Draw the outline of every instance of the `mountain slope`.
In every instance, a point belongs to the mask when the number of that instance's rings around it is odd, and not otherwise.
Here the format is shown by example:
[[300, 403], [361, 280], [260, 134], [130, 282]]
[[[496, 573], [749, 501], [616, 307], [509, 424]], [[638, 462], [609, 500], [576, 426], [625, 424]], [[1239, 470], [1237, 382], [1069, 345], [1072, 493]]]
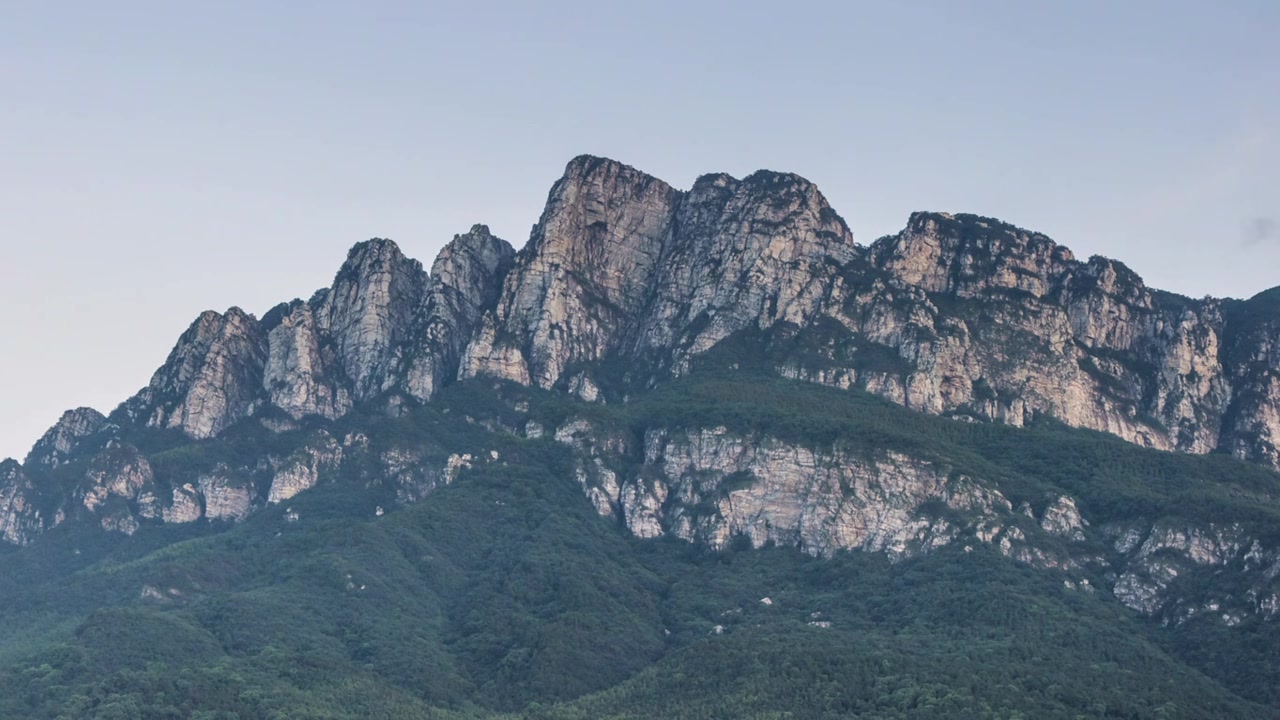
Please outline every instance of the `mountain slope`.
[[[31, 547], [0, 555], [2, 717], [158, 717], [200, 709], [256, 717], [434, 716], [438, 709], [466, 718], [517, 710], [530, 717], [759, 717], [804, 707], [814, 716], [941, 717], [964, 715], [1067, 717], [1089, 712], [1108, 717], [1265, 717], [1275, 715], [1275, 622], [1245, 608], [1247, 587], [1257, 579], [1239, 555], [1193, 586], [1202, 594], [1170, 595], [1151, 621], [1126, 609], [1109, 590], [1109, 566], [1088, 559], [1095, 554], [1117, 557], [1101, 527], [1116, 518], [1195, 518], [1231, 510], [1243, 528], [1280, 528], [1272, 474], [1224, 457], [1198, 458], [1138, 449], [1111, 438], [1054, 425], [1029, 429], [963, 424], [912, 413], [868, 396], [784, 381], [769, 390], [756, 376], [694, 375], [618, 410], [516, 386], [465, 382], [402, 417], [348, 414], [332, 431], [366, 433], [371, 453], [389, 446], [446, 447], [471, 459], [425, 500], [399, 509], [375, 462], [350, 461], [333, 479], [232, 526], [202, 522], [145, 528], [130, 536], [66, 522]], [[548, 435], [534, 440], [502, 430], [516, 421], [614, 428], [630, 437], [708, 426], [856, 453], [893, 452], [965, 464], [974, 481], [1040, 507], [1044, 499], [1077, 494], [1089, 538], [1076, 542], [1044, 529], [1044, 518], [1013, 519], [1030, 548], [1076, 562], [1059, 568], [1009, 560], [999, 542], [982, 542], [976, 528], [927, 553], [840, 552], [816, 558], [775, 541], [752, 551], [750, 532], [715, 553], [673, 537], [644, 540], [625, 532], [626, 518], [602, 518], [574, 479], [590, 452]], [[933, 522], [940, 513], [958, 526], [975, 517], [933, 503], [912, 514]], [[1217, 655], [1202, 658], [1188, 636], [1215, 633]], [[1099, 476], [1089, 462], [1061, 468], [1059, 456], [1108, 456]], [[1241, 619], [1231, 627], [1202, 611], [1210, 602]], [[1159, 470], [1165, 485], [1146, 487], [1144, 470]], [[1166, 551], [1161, 559], [1202, 567]]]
[[0, 464], [0, 715], [22, 717], [300, 716], [771, 717], [799, 706], [814, 716], [1275, 717], [1280, 683], [1280, 490], [1275, 439], [1280, 429], [1280, 310], [1271, 291], [1248, 300], [1193, 300], [1150, 289], [1121, 263], [1097, 257], [1081, 262], [1047, 237], [980, 216], [916, 213], [902, 232], [861, 247], [815, 186], [794, 174], [704, 175], [686, 192], [612, 160], [582, 156], [570, 162], [521, 252], [478, 225], [446, 245], [428, 273], [389, 239], [356, 244], [330, 286], [257, 317], [238, 309], [201, 314], [142, 391], [105, 417], [87, 407], [67, 412], [21, 462]]

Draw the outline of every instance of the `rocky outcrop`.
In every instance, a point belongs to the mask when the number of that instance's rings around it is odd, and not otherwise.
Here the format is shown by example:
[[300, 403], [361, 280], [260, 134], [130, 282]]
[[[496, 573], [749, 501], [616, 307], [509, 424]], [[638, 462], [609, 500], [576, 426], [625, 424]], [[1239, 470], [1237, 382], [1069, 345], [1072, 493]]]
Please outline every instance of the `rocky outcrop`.
[[268, 357], [264, 368], [263, 381], [270, 402], [296, 419], [308, 415], [316, 415], [333, 419], [345, 414], [352, 406], [352, 397], [339, 370], [340, 364], [333, 343], [323, 341], [311, 305], [296, 302], [278, 311], [281, 317], [268, 336]]
[[[1142, 446], [1195, 453], [1222, 451], [1277, 469], [1280, 459], [1280, 289], [1244, 301], [1186, 298], [1153, 290], [1121, 263], [1097, 257], [1082, 261], [1044, 235], [971, 214], [913, 213], [903, 231], [864, 247], [856, 244], [846, 225], [814, 185], [797, 175], [764, 171], [739, 179], [722, 174], [704, 175], [686, 192], [611, 159], [582, 156], [570, 161], [521, 253], [480, 225], [452, 239], [427, 273], [390, 240], [374, 239], [354, 246], [329, 288], [276, 307], [259, 320], [237, 308], [199, 316], [146, 387], [106, 420], [88, 408], [68, 412], [31, 450], [25, 471], [9, 471], [0, 487], [5, 526], [22, 542], [57, 518], [37, 517], [35, 509], [93, 512], [121, 531], [142, 523], [242, 518], [255, 507], [293, 497], [359, 451], [323, 433], [309, 437], [303, 449], [257, 468], [219, 466], [156, 482], [143, 455], [121, 442], [140, 427], [177, 430], [194, 439], [210, 439], [248, 416], [281, 434], [340, 418], [361, 403], [382, 414], [400, 416], [460, 378], [490, 375], [608, 404], [722, 356], [796, 379], [867, 391], [922, 412], [1018, 426], [1042, 416], [1115, 435]], [[954, 478], [920, 459], [818, 452], [767, 438], [666, 434], [637, 439], [602, 435], [583, 420], [553, 430], [522, 420], [530, 438], [547, 432], [576, 450], [575, 474], [596, 507], [644, 537], [670, 533], [720, 546], [731, 535], [799, 545], [819, 555], [854, 547], [904, 554], [969, 533], [1031, 563], [1055, 564], [1033, 541], [1045, 536], [1069, 544], [1090, 537], [1090, 528], [1070, 497], [1045, 498], [1014, 523], [981, 520], [962, 527], [927, 512], [981, 496], [992, 505], [973, 517], [1007, 514], [991, 487]], [[375, 455], [403, 501], [416, 500], [456, 475], [466, 454], [399, 446]], [[39, 493], [53, 473], [79, 473], [81, 460], [90, 469], [69, 500]], [[617, 459], [628, 452], [646, 457], [646, 471], [632, 478]], [[875, 513], [847, 500], [846, 489], [877, 500]], [[1135, 588], [1160, 574], [1154, 565], [1123, 582]]]
[[1222, 425], [1221, 448], [1241, 458], [1273, 467], [1280, 467], [1280, 288], [1273, 288], [1245, 301], [1231, 301], [1224, 304], [1225, 330], [1221, 345], [1225, 363], [1224, 373], [1231, 388], [1231, 396]]
[[945, 465], [896, 451], [861, 451], [800, 444], [765, 435], [740, 433], [724, 428], [650, 428], [643, 433], [643, 448], [630, 448], [627, 434], [578, 416], [563, 423], [553, 434], [556, 441], [573, 449], [576, 477], [599, 514], [614, 519], [638, 538], [669, 535], [721, 550], [741, 538], [755, 548], [770, 544], [794, 546], [818, 557], [847, 550], [881, 552], [896, 560], [956, 543], [967, 552], [982, 543], [1015, 561], [1061, 573], [1066, 588], [1093, 592], [1099, 579], [1121, 603], [1142, 614], [1177, 623], [1206, 612], [1230, 626], [1249, 616], [1270, 619], [1280, 615], [1280, 552], [1267, 542], [1268, 533], [1236, 523], [1197, 523], [1175, 518], [1139, 519], [1126, 525], [1090, 523], [1071, 495], [1051, 495], [1038, 513], [1025, 501], [1016, 510], [990, 478], [969, 477]]
[[6, 459], [0, 462], [0, 538], [7, 543], [17, 545], [26, 545], [33, 541], [45, 527], [45, 521], [38, 506], [39, 499], [36, 488], [16, 461]]
[[402, 360], [403, 387], [408, 394], [422, 401], [428, 401], [438, 389], [456, 376], [462, 356], [485, 310], [495, 306], [505, 277], [512, 264], [515, 252], [509, 243], [490, 234], [488, 226], [474, 225], [468, 233], [456, 236], [438, 255], [432, 267], [424, 304], [414, 320], [408, 353]]
[[1073, 498], [1066, 496], [1060, 496], [1049, 505], [1044, 512], [1040, 522], [1041, 527], [1050, 534], [1077, 541], [1085, 541], [1085, 534], [1084, 529], [1088, 523], [1081, 515]]
[[[835, 451], [825, 453], [766, 437], [748, 438], [715, 428], [677, 434], [654, 432], [646, 437], [645, 464], [659, 471], [661, 478], [646, 484], [652, 489], [635, 514], [644, 524], [663, 523], [677, 536], [722, 548], [736, 535], [746, 536], [756, 548], [769, 543], [798, 546], [812, 554], [828, 556], [839, 550], [858, 549], [885, 552], [897, 558], [952, 541], [961, 529], [925, 507], [931, 501], [968, 512], [973, 523], [1012, 510], [1003, 496], [964, 477], [950, 478], [948, 470], [892, 451], [876, 458], [862, 458]], [[670, 503], [667, 493], [677, 500], [671, 510], [654, 516], [655, 511]]]
[[660, 257], [650, 304], [637, 325], [636, 350], [667, 351], [677, 371], [684, 369], [688, 356], [703, 352], [743, 328], [767, 328], [781, 322], [805, 326], [821, 314], [842, 267], [865, 253], [854, 242], [851, 232], [814, 185], [798, 175], [761, 171], [739, 181], [725, 174], [702, 176], [681, 200], [672, 223], [676, 231]]
[[[1116, 598], [1129, 607], [1148, 615], [1162, 615], [1165, 621], [1182, 622], [1202, 612], [1220, 614], [1220, 620], [1228, 624], [1237, 624], [1243, 616], [1259, 615], [1265, 618], [1275, 617], [1280, 607], [1273, 599], [1280, 590], [1280, 549], [1269, 547], [1237, 524], [1199, 524], [1170, 519], [1124, 528], [1108, 528], [1116, 550], [1124, 555], [1124, 564], [1112, 590]], [[1218, 590], [1218, 584], [1179, 586], [1180, 580], [1204, 568], [1214, 569], [1217, 575], [1233, 575], [1231, 582], [1220, 584], [1227, 592]]]
[[325, 432], [319, 430], [306, 444], [283, 461], [274, 473], [266, 502], [273, 504], [286, 500], [305, 490], [315, 486], [320, 480], [323, 474], [334, 469], [342, 459], [343, 449], [336, 439]]
[[154, 474], [148, 459], [134, 447], [126, 445], [118, 445], [105, 450], [93, 458], [76, 494], [84, 508], [92, 512], [97, 510], [110, 499], [115, 498], [130, 502], [136, 501], [146, 492], [154, 493]]
[[54, 469], [66, 462], [82, 440], [99, 431], [106, 423], [106, 418], [96, 410], [86, 407], [66, 411], [54, 426], [49, 429], [35, 444], [24, 460], [25, 465], [39, 465], [50, 469]]
[[173, 488], [171, 502], [167, 507], [162, 507], [160, 515], [164, 523], [177, 524], [193, 522], [199, 519], [203, 514], [201, 503], [201, 490], [191, 483], [186, 483], [178, 487]]
[[[1125, 265], [1098, 256], [1083, 262], [1046, 236], [981, 216], [915, 212], [902, 232], [862, 248], [815, 186], [797, 175], [760, 171], [740, 180], [723, 174], [704, 175], [686, 192], [611, 159], [582, 156], [570, 161], [527, 245], [519, 254], [480, 224], [445, 246], [428, 274], [389, 240], [374, 239], [354, 246], [331, 287], [273, 310], [260, 322], [237, 310], [201, 315], [145, 390], [126, 405], [125, 419], [205, 438], [271, 405], [291, 417], [340, 417], [358, 403], [386, 393], [398, 409], [406, 397], [425, 402], [454, 379], [488, 375], [545, 388], [560, 388], [589, 401], [607, 401], [622, 382], [642, 387], [688, 371], [694, 360], [724, 341], [749, 333], [768, 347], [776, 371], [789, 377], [867, 391], [924, 412], [1021, 425], [1046, 414], [1074, 426], [1109, 432], [1141, 446], [1196, 453], [1223, 451], [1280, 469], [1280, 296], [1270, 292], [1248, 301], [1194, 300], [1150, 289]], [[269, 427], [294, 427], [267, 413]]]
[[578, 479], [601, 515], [618, 517], [633, 535], [650, 539], [667, 533], [720, 550], [738, 536], [747, 538], [754, 547], [772, 544], [796, 546], [813, 555], [828, 556], [842, 550], [883, 551], [896, 559], [949, 543], [967, 532], [987, 543], [1002, 539], [1012, 516], [1012, 506], [998, 491], [936, 464], [889, 451], [870, 458], [836, 449], [818, 450], [768, 437], [747, 437], [721, 427], [679, 431], [651, 430], [645, 433], [642, 466], [622, 476], [615, 468], [627, 448], [623, 438], [600, 432], [580, 417], [558, 428], [554, 438], [578, 451]]
[[583, 155], [570, 162], [563, 176], [553, 187], [541, 219], [504, 285], [501, 299], [491, 317], [481, 324], [463, 358], [462, 377], [486, 374], [551, 388], [569, 365], [597, 360], [618, 347], [645, 304], [665, 246], [669, 243], [681, 194], [665, 183], [623, 164]]
[[313, 307], [317, 326], [332, 338], [340, 368], [351, 383], [353, 397], [358, 400], [368, 399], [393, 385], [393, 368], [397, 346], [407, 338], [411, 321], [423, 298], [427, 277], [418, 261], [406, 258], [393, 241], [374, 238], [353, 247], [330, 289], [321, 292], [308, 303]]
[[213, 437], [234, 422], [250, 414], [258, 397], [267, 349], [266, 335], [261, 324], [252, 316], [233, 306], [224, 315], [211, 311], [203, 313], [181, 337], [163, 366], [156, 372], [148, 386], [124, 404], [119, 412], [126, 418], [150, 427], [179, 429], [190, 437], [198, 439]]
[[573, 160], [553, 190], [542, 219], [508, 279], [497, 308], [480, 327], [465, 356], [460, 375], [490, 374], [547, 388], [557, 384], [567, 368], [618, 353], [649, 353], [680, 370], [687, 356], [704, 351], [737, 330], [786, 322], [804, 324], [819, 314], [842, 265], [861, 255], [848, 229], [814, 185], [796, 175], [761, 171], [741, 181], [722, 174], [701, 177], [687, 194], [621, 163], [585, 156]]
[[[847, 330], [852, 352], [825, 351], [826, 360], [806, 368], [790, 365], [779, 369], [795, 377], [868, 390], [915, 409], [1022, 425], [1039, 414], [1050, 415], [1070, 425], [1109, 432], [1142, 446], [1199, 453], [1222, 449], [1247, 454], [1230, 444], [1231, 401], [1250, 381], [1233, 381], [1232, 376], [1265, 377], [1265, 371], [1239, 372], [1224, 351], [1224, 340], [1239, 334], [1218, 300], [1196, 301], [1148, 289], [1137, 275], [1115, 261], [1094, 257], [1084, 264], [1044, 236], [977, 216], [916, 213], [902, 233], [879, 241], [870, 248], [870, 268], [845, 276], [826, 311], [845, 331], [823, 331], [834, 345]], [[1240, 413], [1263, 427], [1272, 426], [1257, 406]], [[1264, 339], [1243, 342], [1249, 349], [1265, 345]], [[877, 358], [867, 357], [868, 342], [876, 349]]]
[[498, 306], [480, 321], [461, 361], [460, 377], [488, 374], [547, 388], [560, 385], [580, 396], [603, 397], [590, 363], [612, 357], [633, 358], [651, 366], [634, 374], [684, 373], [691, 359], [739, 331], [801, 332], [805, 344], [802, 359], [786, 358], [776, 369], [792, 377], [867, 390], [918, 410], [1021, 425], [1042, 414], [1076, 426], [1108, 432], [1143, 446], [1197, 453], [1223, 450], [1279, 468], [1280, 378], [1268, 348], [1280, 334], [1275, 326], [1232, 318], [1280, 315], [1272, 303], [1194, 300], [1152, 290], [1123, 264], [1097, 257], [1082, 262], [1046, 236], [979, 216], [916, 212], [902, 232], [862, 249], [814, 186], [796, 175], [761, 171], [741, 181], [725, 175], [705, 175], [686, 193], [616, 162], [582, 156], [571, 162], [551, 193], [546, 212], [507, 278]]
[[[211, 472], [200, 476], [197, 481], [197, 488], [203, 500], [203, 516], [210, 520], [240, 521], [249, 515], [255, 504], [256, 492], [251, 479], [233, 472], [224, 465], [220, 465]], [[177, 505], [177, 490], [175, 490], [175, 508]]]

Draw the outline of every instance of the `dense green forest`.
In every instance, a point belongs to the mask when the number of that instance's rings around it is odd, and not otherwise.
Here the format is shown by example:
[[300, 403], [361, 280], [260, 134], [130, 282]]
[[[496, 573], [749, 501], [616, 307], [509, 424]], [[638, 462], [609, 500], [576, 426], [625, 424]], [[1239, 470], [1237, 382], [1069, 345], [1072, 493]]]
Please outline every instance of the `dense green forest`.
[[[1066, 491], [1096, 523], [1135, 517], [1231, 518], [1273, 541], [1280, 532], [1276, 475], [1223, 456], [1190, 457], [1139, 449], [1107, 436], [1045, 422], [1023, 430], [920, 415], [866, 395], [709, 368], [622, 403], [588, 404], [522, 387], [475, 381], [448, 388], [439, 400], [401, 417], [355, 412], [334, 423], [335, 430], [359, 429], [381, 444], [412, 440], [456, 451], [498, 451], [502, 461], [476, 465], [420, 502], [401, 506], [360, 467], [240, 523], [147, 527], [130, 538], [68, 522], [27, 548], [0, 553], [0, 718], [845, 718], [1280, 718], [1280, 638], [1273, 621], [1251, 618], [1232, 628], [1206, 621], [1172, 626], [1139, 615], [1112, 599], [1101, 576], [1092, 593], [1065, 586], [1060, 575], [1016, 563], [987, 545], [951, 546], [893, 563], [882, 553], [845, 553], [823, 560], [783, 546], [754, 549], [741, 542], [719, 553], [675, 539], [640, 540], [594, 510], [573, 477], [571, 450], [548, 438], [528, 439], [500, 430], [532, 418], [550, 427], [574, 415], [634, 435], [649, 427], [724, 426], [820, 446], [840, 445], [870, 453], [891, 446], [993, 481], [1014, 503]], [[158, 473], [173, 473], [233, 457], [251, 457], [287, 440], [242, 428], [194, 445], [161, 435], [135, 438], [158, 456]]]

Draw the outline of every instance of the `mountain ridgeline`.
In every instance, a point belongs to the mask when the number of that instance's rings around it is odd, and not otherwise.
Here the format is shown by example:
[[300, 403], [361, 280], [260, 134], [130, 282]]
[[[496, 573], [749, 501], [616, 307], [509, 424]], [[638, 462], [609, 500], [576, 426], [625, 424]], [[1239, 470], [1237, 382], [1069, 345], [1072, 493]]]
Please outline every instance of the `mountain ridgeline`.
[[[1192, 299], [1149, 288], [1125, 265], [1097, 256], [1083, 262], [1045, 236], [980, 216], [916, 212], [901, 232], [863, 247], [814, 185], [793, 174], [705, 175], [685, 192], [613, 160], [582, 156], [570, 161], [522, 251], [477, 225], [447, 243], [428, 272], [387, 239], [357, 243], [329, 287], [256, 317], [237, 308], [197, 317], [147, 386], [107, 416], [86, 407], [66, 412], [21, 462], [0, 462], [0, 540], [15, 548], [0, 556], [0, 666], [21, 659], [0, 687], [21, 689], [28, 717], [108, 717], [109, 687], [127, 686], [137, 707], [182, 695], [153, 664], [107, 680], [92, 658], [129, 644], [108, 630], [119, 623], [187, 632], [213, 675], [183, 676], [231, 716], [272, 717], [279, 702], [306, 718], [304, 695], [357, 698], [349, 716], [445, 717], [522, 710], [534, 717], [721, 717], [696, 699], [736, 692], [691, 681], [711, 663], [716, 683], [751, 678], [730, 716], [775, 717], [772, 710], [807, 706], [815, 717], [1078, 716], [1136, 717], [1277, 716], [1280, 679], [1280, 287], [1247, 300]], [[257, 645], [240, 625], [328, 599], [307, 616], [326, 619]], [[216, 694], [224, 673], [264, 677], [256, 701]], [[1002, 674], [1009, 659], [1092, 670], [1068, 676]], [[356, 611], [356, 594], [392, 579], [407, 591]], [[776, 680], [780, 661], [827, 664], [789, 686]], [[297, 662], [336, 673], [309, 686], [283, 668]], [[44, 584], [18, 587], [19, 568], [60, 567]], [[884, 692], [817, 683], [827, 673], [861, 678]], [[688, 580], [696, 571], [742, 591], [719, 593]], [[961, 687], [970, 661], [992, 685]], [[919, 665], [962, 648], [977, 657]], [[937, 579], [920, 598], [911, 584], [924, 573]], [[48, 603], [70, 602], [66, 615], [37, 612]], [[885, 675], [891, 665], [932, 689]], [[386, 626], [351, 620], [387, 611]], [[1088, 699], [1099, 686], [1110, 707]]]
[[[861, 247], [815, 186], [796, 175], [762, 171], [740, 180], [724, 175], [702, 176], [688, 192], [608, 159], [582, 156], [569, 163], [526, 247], [519, 253], [480, 224], [445, 246], [428, 274], [389, 240], [374, 239], [354, 246], [331, 287], [273, 309], [260, 320], [236, 308], [200, 315], [147, 386], [112, 415], [109, 422], [178, 429], [193, 439], [210, 438], [245, 417], [286, 424], [313, 415], [332, 419], [374, 397], [428, 401], [441, 386], [484, 374], [595, 399], [609, 380], [619, 393], [681, 374], [695, 357], [742, 330], [804, 337], [805, 352], [780, 358], [775, 372], [788, 377], [865, 390], [917, 411], [1022, 425], [1039, 415], [1113, 434], [1140, 446], [1194, 453], [1224, 452], [1274, 468], [1280, 467], [1280, 382], [1275, 347], [1280, 334], [1280, 289], [1246, 300], [1191, 299], [1147, 288], [1138, 276], [1118, 262], [1095, 256], [1084, 263], [1043, 235], [977, 216], [916, 212], [902, 232]], [[41, 463], [45, 446], [60, 452], [93, 428], [86, 411], [75, 411], [51, 430], [28, 459]], [[630, 366], [621, 378], [607, 368], [612, 360]]]

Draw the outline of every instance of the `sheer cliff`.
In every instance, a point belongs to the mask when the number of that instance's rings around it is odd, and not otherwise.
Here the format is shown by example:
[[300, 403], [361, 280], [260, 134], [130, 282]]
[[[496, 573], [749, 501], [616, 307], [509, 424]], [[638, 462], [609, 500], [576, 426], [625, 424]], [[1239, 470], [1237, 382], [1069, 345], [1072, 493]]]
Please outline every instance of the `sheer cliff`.
[[[1280, 288], [1246, 300], [1184, 297], [1148, 288], [1132, 269], [1102, 256], [1081, 260], [1046, 236], [978, 215], [915, 212], [900, 233], [861, 245], [815, 185], [792, 173], [705, 174], [684, 191], [613, 160], [584, 156], [571, 160], [521, 251], [477, 224], [445, 245], [428, 270], [386, 238], [355, 244], [329, 286], [256, 315], [237, 308], [199, 314], [146, 386], [107, 415], [86, 407], [66, 411], [21, 461], [0, 461], [0, 709], [22, 717], [97, 717], [184, 716], [215, 705], [232, 717], [323, 714], [360, 696], [345, 717], [529, 711], [531, 717], [669, 716], [671, 689], [719, 701], [726, 693], [681, 684], [721, 674], [759, 707], [758, 687], [773, 686], [779, 712], [822, 705], [829, 716], [958, 716], [1271, 717], [1280, 698]], [[843, 680], [794, 695], [807, 681], [831, 675]], [[781, 658], [784, 666], [743, 665], [743, 658]], [[53, 637], [45, 655], [10, 662]]]
[[[128, 535], [150, 524], [237, 520], [333, 479], [354, 476], [385, 485], [399, 502], [419, 499], [486, 457], [429, 443], [381, 446], [362, 416], [404, 416], [458, 383], [506, 381], [591, 404], [617, 406], [698, 371], [759, 373], [876, 395], [911, 410], [966, 421], [1024, 427], [1046, 420], [1107, 433], [1144, 448], [1195, 454], [1227, 454], [1274, 470], [1280, 463], [1280, 310], [1271, 291], [1249, 300], [1191, 299], [1151, 289], [1124, 264], [1098, 256], [1082, 261], [1044, 235], [974, 215], [916, 212], [900, 233], [861, 246], [815, 185], [794, 174], [760, 171], [740, 180], [721, 173], [699, 177], [687, 192], [611, 159], [583, 156], [569, 162], [528, 242], [519, 253], [480, 224], [446, 244], [428, 272], [390, 240], [374, 239], [354, 245], [329, 287], [273, 308], [260, 319], [238, 308], [200, 314], [147, 386], [106, 417], [86, 408], [70, 411], [34, 446], [23, 465], [9, 461], [0, 475], [0, 536], [20, 546], [70, 519], [80, 518]], [[1059, 525], [1092, 538], [1115, 526], [1079, 510], [1068, 493], [1037, 499], [1044, 506], [1018, 512], [996, 477], [957, 472], [953, 463], [890, 447], [865, 455], [713, 426], [651, 426], [640, 436], [604, 440], [586, 419], [548, 428], [531, 421], [493, 430], [566, 442], [580, 457], [578, 478], [597, 510], [643, 538], [668, 534], [721, 549], [734, 539], [795, 545], [820, 556], [857, 547], [903, 557], [971, 536], [1033, 564], [1070, 568], [1085, 561], [1033, 542], [1048, 531], [1018, 518]], [[1111, 584], [1146, 610], [1168, 582], [1149, 569]], [[1145, 559], [1162, 517], [1144, 516], [1117, 540]], [[220, 440], [238, 454], [183, 450], [204, 460], [183, 466], [175, 442]], [[1188, 537], [1220, 539], [1236, 518], [1186, 525]], [[1245, 553], [1259, 535], [1243, 533], [1227, 555]], [[1275, 549], [1263, 542], [1256, 562], [1269, 563]]]

